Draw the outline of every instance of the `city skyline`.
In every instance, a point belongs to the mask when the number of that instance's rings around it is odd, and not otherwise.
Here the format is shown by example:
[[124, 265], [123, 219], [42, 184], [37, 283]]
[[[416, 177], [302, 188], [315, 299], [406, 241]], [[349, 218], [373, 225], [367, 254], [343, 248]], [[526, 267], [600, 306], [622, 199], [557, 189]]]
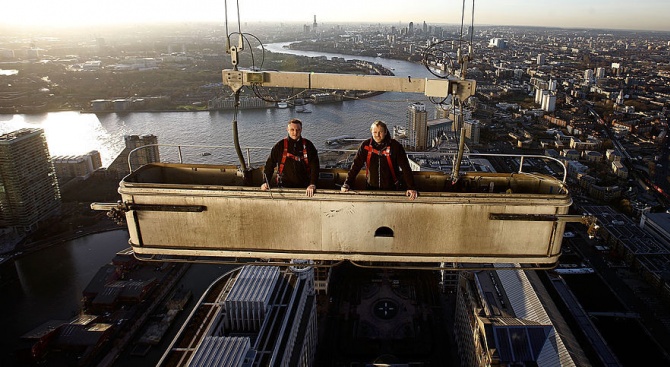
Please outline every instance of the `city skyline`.
[[[516, 0], [495, 1], [491, 0], [474, 1], [474, 25], [541, 26], [546, 27], [670, 31], [667, 15], [670, 11], [670, 2], [658, 0], [639, 0], [632, 7], [629, 3], [619, 2], [615, 3], [599, 0], [586, 2], [574, 0], [560, 2], [541, 0], [532, 2]], [[139, 2], [120, 0], [108, 8], [92, 10], [89, 4], [81, 0], [71, 0], [64, 2], [38, 0], [29, 2], [15, 2], [4, 5], [0, 18], [3, 24], [28, 30], [39, 26], [62, 27], [169, 22], [197, 22], [204, 21], [224, 23], [226, 18], [226, 2], [219, 0], [206, 0], [199, 2], [197, 7], [189, 7], [178, 1], [143, 0]], [[426, 0], [411, 5], [399, 0], [380, 2], [357, 2], [345, 0], [336, 3], [285, 1], [279, 3], [266, 0], [258, 0], [253, 2], [239, 1], [242, 24], [253, 22], [300, 22], [311, 25], [316, 14], [318, 24], [324, 25], [348, 22], [421, 23], [460, 24], [463, 3]], [[228, 6], [228, 21], [236, 24], [238, 11], [236, 3], [230, 2]], [[471, 24], [473, 2], [466, 0], [464, 21], [467, 25]]]

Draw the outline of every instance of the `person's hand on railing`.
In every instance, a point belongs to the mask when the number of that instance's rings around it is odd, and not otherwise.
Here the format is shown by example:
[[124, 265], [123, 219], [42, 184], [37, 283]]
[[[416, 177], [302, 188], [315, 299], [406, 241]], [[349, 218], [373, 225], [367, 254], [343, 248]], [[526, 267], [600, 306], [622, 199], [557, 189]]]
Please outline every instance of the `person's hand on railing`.
[[313, 197], [316, 189], [316, 186], [312, 184], [308, 186], [306, 190], [306, 196], [311, 197]]
[[418, 194], [419, 193], [415, 190], [407, 190], [406, 192], [406, 196], [409, 197], [409, 200], [415, 200], [417, 198]]

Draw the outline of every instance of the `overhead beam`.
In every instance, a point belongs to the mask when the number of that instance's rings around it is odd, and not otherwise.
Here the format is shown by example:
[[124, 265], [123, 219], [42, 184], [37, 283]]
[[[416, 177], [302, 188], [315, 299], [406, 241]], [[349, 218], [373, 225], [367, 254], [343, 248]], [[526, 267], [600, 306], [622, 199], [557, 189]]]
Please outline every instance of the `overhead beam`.
[[420, 93], [430, 97], [445, 98], [450, 95], [459, 97], [462, 101], [475, 94], [476, 80], [461, 80], [435, 79], [374, 75], [338, 74], [324, 73], [264, 71], [231, 70], [227, 69], [222, 72], [224, 84], [229, 86], [235, 92], [244, 86], [283, 87], [309, 89], [362, 90], [389, 92]]

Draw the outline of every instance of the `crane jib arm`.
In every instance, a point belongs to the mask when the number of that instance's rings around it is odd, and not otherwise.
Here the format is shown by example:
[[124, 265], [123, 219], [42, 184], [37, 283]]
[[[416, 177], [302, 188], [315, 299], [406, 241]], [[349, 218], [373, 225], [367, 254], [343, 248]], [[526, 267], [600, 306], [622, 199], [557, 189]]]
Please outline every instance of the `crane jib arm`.
[[223, 70], [223, 83], [229, 86], [234, 92], [245, 86], [282, 87], [312, 89], [361, 90], [392, 92], [422, 93], [427, 96], [445, 98], [450, 95], [456, 96], [463, 100], [475, 94], [476, 80], [463, 80], [435, 79], [374, 75], [338, 74], [322, 73], [263, 71], [230, 70]]

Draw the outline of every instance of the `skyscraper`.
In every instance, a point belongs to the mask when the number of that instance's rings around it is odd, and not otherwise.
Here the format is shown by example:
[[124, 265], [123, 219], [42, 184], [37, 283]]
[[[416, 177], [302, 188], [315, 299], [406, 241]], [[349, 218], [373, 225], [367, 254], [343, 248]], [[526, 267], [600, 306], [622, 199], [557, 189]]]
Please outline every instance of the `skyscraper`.
[[426, 150], [427, 144], [427, 114], [424, 103], [416, 102], [408, 106], [407, 119], [407, 126], [406, 130], [409, 138], [409, 145], [418, 151]]
[[51, 160], [43, 129], [25, 128], [0, 136], [0, 227], [13, 227], [20, 232], [28, 232], [37, 228], [38, 223], [59, 212], [61, 205], [61, 198], [54, 167]]

